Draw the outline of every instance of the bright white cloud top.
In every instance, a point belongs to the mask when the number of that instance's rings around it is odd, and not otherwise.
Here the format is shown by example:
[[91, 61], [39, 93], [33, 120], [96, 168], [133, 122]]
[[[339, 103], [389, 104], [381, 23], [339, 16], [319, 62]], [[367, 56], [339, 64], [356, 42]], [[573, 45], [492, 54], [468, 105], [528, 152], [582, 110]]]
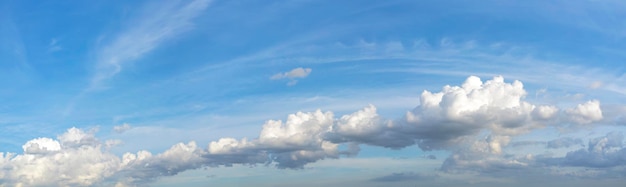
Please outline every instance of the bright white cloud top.
[[490, 1], [472, 2], [450, 1], [290, 1], [173, 0], [165, 2], [137, 1], [34, 2], [8, 0], [0, 3], [0, 186], [368, 186], [622, 186], [626, 181], [626, 73], [624, 5], [622, 1]]

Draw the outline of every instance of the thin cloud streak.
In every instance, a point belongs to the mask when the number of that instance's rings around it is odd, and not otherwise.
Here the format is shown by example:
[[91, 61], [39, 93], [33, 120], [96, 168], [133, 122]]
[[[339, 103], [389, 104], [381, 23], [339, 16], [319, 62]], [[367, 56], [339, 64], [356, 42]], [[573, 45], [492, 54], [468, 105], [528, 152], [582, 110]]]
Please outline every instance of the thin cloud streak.
[[102, 82], [116, 75], [122, 70], [124, 65], [140, 58], [157, 47], [164, 42], [191, 29], [193, 26], [192, 20], [199, 15], [207, 8], [210, 2], [209, 0], [196, 0], [189, 3], [177, 1], [171, 1], [156, 3], [150, 5], [143, 8], [138, 18], [128, 24], [130, 28], [118, 34], [110, 42], [97, 51], [96, 73], [92, 78], [88, 90], [96, 89], [101, 87]]

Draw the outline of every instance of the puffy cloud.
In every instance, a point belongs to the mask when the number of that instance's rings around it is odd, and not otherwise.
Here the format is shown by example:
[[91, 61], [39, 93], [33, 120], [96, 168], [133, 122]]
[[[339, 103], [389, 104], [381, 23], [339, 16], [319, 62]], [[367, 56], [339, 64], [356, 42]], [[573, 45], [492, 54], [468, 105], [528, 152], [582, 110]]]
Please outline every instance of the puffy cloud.
[[310, 68], [306, 68], [298, 67], [286, 72], [274, 74], [274, 75], [269, 78], [272, 80], [287, 79], [291, 80], [286, 85], [291, 86], [297, 84], [297, 79], [305, 78], [306, 77], [311, 73], [312, 69]]
[[209, 156], [220, 155], [231, 157], [238, 157], [244, 159], [237, 161], [241, 163], [256, 163], [260, 162], [259, 158], [270, 156], [269, 162], [276, 162], [278, 168], [302, 168], [305, 164], [329, 157], [336, 158], [339, 156], [338, 144], [336, 144], [324, 139], [325, 133], [329, 132], [334, 122], [333, 114], [330, 112], [324, 112], [318, 111], [307, 113], [299, 112], [295, 114], [289, 115], [286, 122], [270, 120], [265, 123], [258, 139], [251, 140], [243, 139], [239, 141], [231, 138], [223, 138], [217, 141], [211, 142], [209, 146]]
[[89, 186], [102, 181], [107, 177], [112, 176], [119, 167], [119, 158], [111, 153], [104, 152], [93, 135], [94, 134], [86, 133], [79, 129], [71, 128], [65, 133], [59, 136], [57, 141], [49, 138], [40, 138], [29, 141], [23, 146], [24, 150], [24, 154], [17, 155], [7, 154], [3, 163], [3, 168], [0, 172], [5, 184], [12, 186]]
[[603, 119], [603, 116], [602, 111], [600, 107], [600, 102], [597, 100], [587, 101], [586, 103], [577, 105], [575, 108], [566, 110], [566, 112], [568, 115], [570, 120], [573, 122], [580, 124], [588, 124], [594, 122], [599, 121]]
[[352, 114], [342, 116], [333, 126], [331, 132], [326, 134], [326, 138], [334, 142], [354, 142], [397, 149], [412, 145], [415, 143], [414, 137], [411, 135], [403, 132], [403, 127], [395, 124], [391, 121], [384, 121], [379, 117], [375, 106], [371, 105]]
[[540, 120], [548, 120], [554, 118], [559, 110], [559, 109], [554, 106], [538, 106], [531, 114], [533, 118], [533, 119]]
[[624, 137], [622, 133], [614, 132], [607, 134], [606, 136], [593, 139], [589, 142], [588, 149], [589, 152], [603, 153], [607, 152], [612, 148], [618, 148], [622, 147]]
[[445, 86], [441, 92], [433, 93], [425, 90], [420, 97], [421, 104], [412, 111], [407, 113], [404, 121], [415, 136], [420, 147], [425, 150], [442, 149], [459, 144], [465, 137], [474, 136], [482, 130], [487, 130], [501, 138], [494, 139], [491, 145], [495, 148], [505, 140], [505, 136], [516, 135], [528, 132], [533, 129], [545, 127], [557, 117], [558, 110], [555, 106], [533, 105], [523, 100], [527, 93], [521, 82], [505, 83], [503, 77], [499, 76], [485, 82], [481, 81], [478, 77], [471, 76], [460, 86]]
[[621, 166], [626, 166], [626, 150], [623, 143], [624, 135], [620, 132], [612, 132], [605, 136], [592, 139], [589, 141], [587, 149], [581, 149], [569, 152], [564, 157], [556, 158], [545, 158], [539, 161], [541, 162], [550, 165], [596, 168], [605, 168]]
[[29, 154], [43, 154], [51, 152], [59, 151], [61, 148], [61, 146], [59, 142], [55, 140], [48, 138], [38, 138], [29, 141], [21, 147], [23, 147], [23, 149], [24, 153]]
[[454, 172], [471, 171], [485, 173], [492, 173], [496, 171], [508, 170], [511, 169], [516, 170], [524, 168], [529, 164], [525, 161], [529, 159], [529, 156], [516, 157], [512, 157], [509, 155], [502, 155], [501, 144], [495, 146], [493, 142], [507, 142], [508, 140], [503, 141], [498, 139], [503, 137], [489, 137], [482, 140], [468, 141], [469, 145], [461, 149], [457, 150], [447, 158], [441, 166], [441, 170], [447, 172]]
[[[299, 169], [310, 163], [325, 159], [338, 158], [342, 155], [353, 156], [360, 152], [359, 143], [396, 149], [416, 144], [423, 150], [445, 149], [452, 152], [441, 167], [442, 171], [450, 172], [465, 171], [492, 172], [510, 169], [524, 169], [530, 166], [552, 166], [556, 165], [573, 166], [604, 167], [620, 166], [626, 164], [622, 134], [612, 134], [589, 141], [588, 149], [574, 151], [561, 158], [553, 158], [548, 156], [518, 155], [506, 154], [506, 148], [515, 136], [564, 121], [570, 121], [582, 124], [597, 122], [603, 118], [599, 101], [593, 100], [563, 111], [555, 106], [532, 104], [524, 100], [526, 93], [521, 82], [506, 83], [501, 76], [484, 82], [477, 77], [471, 76], [460, 86], [446, 86], [439, 92], [424, 91], [420, 96], [420, 104], [401, 119], [389, 120], [380, 117], [375, 106], [371, 105], [353, 113], [336, 118], [330, 111], [299, 112], [289, 115], [286, 120], [267, 120], [257, 138], [221, 138], [200, 147], [194, 142], [176, 144], [164, 152], [156, 155], [144, 150], [119, 156], [108, 152], [109, 147], [122, 143], [118, 140], [107, 140], [103, 143], [94, 136], [95, 131], [88, 131], [72, 128], [55, 138], [37, 138], [25, 143], [22, 154], [4, 154], [0, 159], [0, 176], [5, 184], [13, 186], [91, 186], [97, 184], [112, 186], [134, 186], [153, 181], [159, 177], [175, 175], [186, 170], [208, 167], [229, 166], [236, 164], [262, 164], [285, 168]], [[550, 148], [568, 147], [581, 143], [581, 139], [563, 138], [541, 143]], [[376, 179], [381, 181], [411, 177], [412, 173], [398, 173]], [[306, 76], [311, 71], [302, 69], [306, 75], [288, 72], [279, 76], [293, 78]], [[113, 131], [120, 132], [129, 129], [130, 125], [115, 126]], [[348, 145], [346, 150], [340, 150], [340, 145]]]
[[[471, 76], [460, 86], [444, 86], [440, 92], [424, 91], [420, 96], [420, 104], [413, 110], [407, 113], [403, 119], [395, 120], [385, 120], [378, 115], [375, 107], [371, 105], [359, 111], [343, 116], [335, 121], [329, 132], [325, 133], [324, 138], [334, 143], [354, 142], [397, 149], [416, 144], [423, 150], [445, 149], [454, 151], [474, 141], [479, 134], [486, 132], [490, 134], [486, 140], [490, 152], [494, 154], [502, 154], [502, 148], [508, 145], [512, 136], [528, 133], [532, 130], [558, 124], [563, 117], [567, 120], [574, 118], [590, 119], [589, 123], [598, 121], [597, 113], [601, 113], [598, 101], [592, 100], [573, 109], [569, 109], [564, 112], [556, 106], [531, 104], [524, 99], [527, 93], [520, 81], [505, 82], [503, 77], [498, 76], [484, 82], [478, 77]], [[556, 146], [557, 141], [551, 144]]]
[[[539, 174], [543, 175], [560, 176], [599, 177], [615, 177], [615, 172], [623, 173], [626, 163], [626, 150], [623, 143], [623, 136], [621, 132], [613, 132], [603, 136], [589, 140], [588, 147], [568, 152], [563, 157], [555, 157], [550, 154], [542, 154], [536, 155], [528, 154], [524, 155], [504, 154], [494, 154], [488, 139], [474, 141], [470, 146], [456, 151], [445, 160], [441, 168], [442, 171], [451, 173], [460, 172], [476, 172], [482, 174], [488, 174], [498, 176], [509, 176], [513, 174], [518, 177], [521, 175], [534, 175]], [[560, 148], [579, 144], [580, 139], [568, 138], [561, 138], [549, 142], [547, 145], [551, 148]]]
[[115, 180], [117, 180], [119, 184], [124, 184], [126, 185], [149, 182], [159, 177], [175, 175], [186, 170], [199, 168], [207, 164], [208, 160], [202, 156], [206, 153], [197, 146], [195, 142], [190, 142], [186, 144], [182, 143], [176, 144], [169, 149], [162, 153], [154, 156], [149, 152], [145, 151], [140, 151], [135, 154], [127, 153], [123, 155], [120, 165], [121, 166], [117, 173]]
[[93, 133], [91, 133], [85, 132], [77, 128], [74, 127], [69, 129], [68, 128], [67, 132], [57, 137], [61, 144], [66, 147], [77, 147], [90, 145], [93, 146], [99, 144]]
[[500, 145], [508, 143], [507, 136], [525, 133], [533, 129], [544, 127], [556, 119], [559, 109], [554, 106], [534, 105], [524, 101], [526, 93], [521, 82], [505, 83], [503, 77], [495, 77], [491, 80], [484, 82], [478, 77], [471, 76], [460, 86], [446, 86], [439, 92], [424, 91], [420, 97], [420, 104], [413, 111], [407, 112], [405, 119], [390, 121], [381, 120], [376, 113], [375, 107], [371, 106], [352, 114], [343, 117], [338, 121], [329, 137], [336, 142], [351, 141], [393, 148], [402, 148], [417, 143], [423, 150], [446, 149], [453, 147], [484, 130], [488, 130], [494, 135], [491, 144], [494, 151], [498, 152]]

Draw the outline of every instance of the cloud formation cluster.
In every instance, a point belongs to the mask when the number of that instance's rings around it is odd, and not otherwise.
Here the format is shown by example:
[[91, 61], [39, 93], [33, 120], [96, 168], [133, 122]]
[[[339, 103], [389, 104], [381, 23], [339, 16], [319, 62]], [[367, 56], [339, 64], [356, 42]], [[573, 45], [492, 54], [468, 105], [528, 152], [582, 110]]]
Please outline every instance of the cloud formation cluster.
[[[270, 120], [265, 123], [258, 137], [251, 139], [221, 138], [210, 143], [205, 147], [199, 146], [194, 142], [176, 144], [163, 153], [155, 154], [145, 151], [124, 154], [120, 157], [109, 152], [108, 148], [120, 142], [113, 140], [102, 142], [95, 137], [94, 133], [72, 128], [55, 139], [47, 138], [36, 138], [24, 144], [22, 154], [5, 153], [0, 162], [0, 176], [2, 184], [13, 186], [90, 186], [96, 184], [124, 186], [147, 183], [163, 176], [171, 176], [186, 170], [207, 167], [230, 166], [236, 164], [261, 164], [294, 169], [303, 168], [306, 164], [329, 158], [334, 159], [343, 156], [352, 156], [359, 152], [358, 144], [363, 144], [398, 149], [417, 144], [422, 150], [447, 150], [453, 152], [442, 164], [442, 170], [447, 172], [464, 171], [488, 171], [535, 166], [568, 166], [603, 167], [624, 166], [626, 153], [623, 147], [623, 134], [612, 134], [590, 141], [588, 148], [571, 152], [560, 158], [538, 155], [507, 156], [504, 149], [511, 141], [512, 137], [552, 125], [567, 124], [586, 125], [603, 119], [599, 101], [594, 100], [566, 109], [561, 109], [556, 106], [531, 104], [523, 99], [527, 94], [521, 82], [506, 83], [501, 76], [484, 82], [477, 77], [471, 76], [460, 86], [446, 86], [439, 92], [424, 91], [420, 96], [420, 104], [401, 119], [390, 120], [379, 117], [375, 106], [371, 105], [353, 113], [337, 117], [330, 111], [299, 112], [289, 115], [286, 120]], [[544, 143], [549, 148], [561, 148], [583, 143], [578, 139], [558, 139]], [[120, 131], [127, 130], [131, 126], [118, 126], [113, 130]], [[339, 149], [342, 144], [348, 145], [346, 150]], [[292, 75], [280, 74], [287, 77]]]

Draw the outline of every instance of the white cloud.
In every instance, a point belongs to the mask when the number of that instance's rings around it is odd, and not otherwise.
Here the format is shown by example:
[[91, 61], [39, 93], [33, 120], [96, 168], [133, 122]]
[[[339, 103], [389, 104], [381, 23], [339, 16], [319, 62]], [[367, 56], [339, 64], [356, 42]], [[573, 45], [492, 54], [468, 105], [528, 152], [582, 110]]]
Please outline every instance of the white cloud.
[[[425, 90], [420, 97], [420, 104], [413, 111], [407, 112], [405, 119], [390, 121], [378, 120], [371, 108], [367, 116], [364, 112], [352, 114], [363, 119], [341, 125], [334, 129], [336, 134], [347, 140], [394, 148], [400, 148], [412, 145], [415, 141], [423, 150], [444, 149], [454, 147], [467, 138], [474, 136], [485, 129], [500, 140], [505, 140], [504, 136], [516, 135], [528, 132], [533, 129], [544, 127], [549, 124], [554, 123], [559, 110], [554, 106], [533, 105], [523, 100], [526, 95], [522, 82], [505, 83], [503, 77], [496, 77], [483, 83], [478, 77], [471, 76], [460, 86], [445, 86], [441, 92], [433, 93]], [[493, 148], [507, 142], [492, 142]], [[361, 132], [370, 129], [367, 133]], [[347, 132], [348, 129], [354, 132]]]
[[29, 141], [24, 146], [24, 153], [17, 155], [7, 154], [2, 165], [4, 166], [0, 173], [3, 179], [3, 183], [10, 186], [89, 186], [101, 182], [107, 177], [112, 176], [119, 169], [119, 158], [111, 153], [103, 152], [99, 145], [94, 140], [93, 134], [89, 134], [75, 128], [71, 128], [65, 133], [59, 136], [57, 141], [47, 138], [40, 138]]
[[[122, 143], [118, 140], [107, 140], [103, 143], [95, 137], [95, 131], [85, 131], [72, 127], [56, 138], [37, 138], [25, 143], [23, 154], [5, 154], [0, 161], [0, 174], [5, 184], [12, 186], [90, 186], [98, 184], [124, 186], [141, 185], [155, 180], [160, 177], [175, 175], [183, 171], [205, 167], [230, 166], [237, 164], [265, 164], [283, 168], [302, 168], [307, 164], [321, 160], [338, 158], [342, 155], [351, 156], [359, 152], [358, 144], [366, 144], [397, 149], [416, 144], [423, 150], [445, 149], [453, 152], [440, 167], [444, 171], [467, 171], [490, 172], [508, 170], [527, 169], [531, 166], [558, 165], [598, 167], [620, 166], [625, 164], [621, 157], [624, 152], [622, 134], [610, 134], [604, 137], [591, 140], [587, 149], [568, 153], [565, 157], [558, 158], [508, 154], [505, 149], [513, 137], [535, 129], [558, 124], [560, 118], [592, 123], [602, 119], [599, 101], [593, 100], [563, 112], [555, 106], [534, 105], [524, 100], [526, 93], [521, 82], [506, 83], [501, 76], [485, 82], [472, 75], [460, 86], [444, 86], [440, 92], [424, 91], [420, 97], [421, 104], [401, 119], [393, 120], [382, 119], [373, 105], [336, 119], [331, 111], [299, 112], [289, 115], [286, 120], [267, 120], [257, 138], [249, 139], [222, 138], [211, 142], [204, 148], [193, 142], [176, 144], [162, 153], [156, 154], [143, 150], [135, 153], [127, 153], [120, 157], [109, 152], [110, 147]], [[581, 142], [575, 139], [562, 139], [545, 143], [551, 148], [567, 147]], [[113, 129], [123, 130], [131, 127], [126, 124]], [[346, 150], [339, 150], [343, 143], [348, 145]]]
[[597, 100], [587, 101], [586, 103], [577, 105], [575, 108], [566, 110], [566, 112], [569, 116], [569, 119], [573, 122], [580, 124], [588, 124], [594, 122], [599, 121], [603, 119], [603, 116], [602, 111], [600, 107], [600, 102]]
[[333, 114], [330, 112], [322, 112], [319, 110], [309, 113], [298, 112], [298, 113], [289, 115], [286, 122], [270, 120], [265, 123], [258, 139], [250, 140], [243, 139], [240, 141], [230, 138], [223, 138], [215, 142], [211, 142], [209, 148], [209, 153], [222, 155], [239, 157], [251, 155], [253, 160], [249, 161], [239, 161], [237, 162], [250, 163], [258, 162], [257, 158], [267, 155], [273, 157], [270, 161], [277, 163], [277, 167], [282, 168], [302, 168], [305, 164], [329, 157], [336, 158], [339, 156], [338, 145], [329, 141], [324, 139], [325, 133], [329, 132], [334, 122]]
[[29, 141], [21, 147], [23, 147], [23, 149], [24, 153], [31, 154], [45, 154], [45, 153], [58, 151], [62, 148], [59, 142], [55, 140], [48, 138], [38, 138]]
[[61, 144], [65, 147], [72, 147], [89, 146], [93, 146], [99, 144], [98, 140], [95, 137], [93, 133], [88, 133], [81, 130], [77, 128], [74, 127], [69, 129], [68, 128], [67, 132], [57, 137], [57, 138]]
[[295, 68], [290, 71], [282, 73], [278, 73], [270, 77], [271, 80], [287, 79], [291, 79], [290, 80], [287, 84], [288, 86], [292, 86], [298, 83], [296, 79], [299, 79], [307, 77], [311, 72], [312, 70], [311, 68], [307, 68], [297, 67], [299, 68]]
[[120, 167], [116, 177], [111, 180], [116, 180], [117, 183], [127, 185], [140, 184], [152, 181], [161, 176], [170, 176], [175, 175], [182, 171], [199, 168], [207, 163], [207, 159], [203, 157], [206, 152], [198, 147], [195, 142], [190, 142], [186, 144], [182, 143], [176, 144], [169, 149], [162, 153], [157, 155], [153, 155], [147, 151], [140, 151], [135, 154], [129, 153], [124, 154], [121, 160]]

